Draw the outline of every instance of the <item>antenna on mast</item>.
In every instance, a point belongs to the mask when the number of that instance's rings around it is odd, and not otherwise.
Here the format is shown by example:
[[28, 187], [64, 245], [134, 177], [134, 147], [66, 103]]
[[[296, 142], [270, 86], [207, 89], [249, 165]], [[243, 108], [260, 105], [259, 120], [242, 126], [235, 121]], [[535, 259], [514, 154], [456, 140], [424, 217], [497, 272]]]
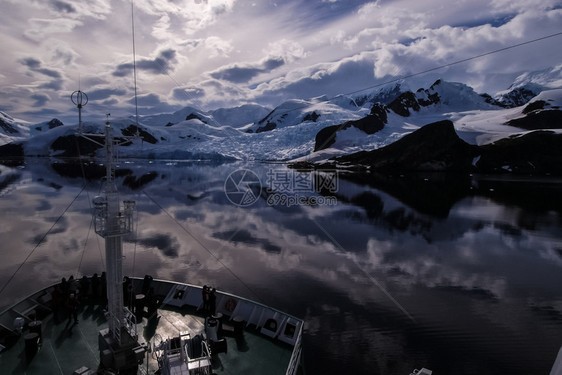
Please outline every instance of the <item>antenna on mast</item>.
[[76, 107], [78, 108], [79, 116], [78, 131], [81, 135], [83, 131], [82, 126], [82, 107], [86, 105], [88, 102], [88, 96], [83, 92], [79, 89], [80, 90], [74, 91], [71, 95], [71, 100]]
[[134, 10], [134, 0], [131, 0], [131, 11], [132, 31], [132, 35], [133, 57], [133, 68], [134, 90], [135, 114], [135, 123], [137, 127], [135, 137], [140, 139], [139, 128], [138, 102], [137, 93], [137, 83], [136, 60], [135, 36]]

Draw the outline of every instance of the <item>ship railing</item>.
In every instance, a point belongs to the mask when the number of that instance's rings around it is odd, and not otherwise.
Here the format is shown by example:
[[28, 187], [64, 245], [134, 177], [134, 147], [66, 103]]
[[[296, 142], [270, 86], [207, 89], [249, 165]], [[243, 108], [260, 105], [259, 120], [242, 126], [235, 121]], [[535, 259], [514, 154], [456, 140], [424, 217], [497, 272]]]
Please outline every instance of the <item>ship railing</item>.
[[114, 338], [118, 344], [119, 343], [121, 342], [121, 330], [120, 325], [121, 327], [121, 323], [118, 318], [118, 317], [109, 315], [111, 316], [108, 318], [110, 319], [112, 324], [110, 326], [114, 327], [113, 332]]
[[[288, 342], [292, 347], [292, 352], [285, 375], [297, 375], [301, 364], [302, 350], [302, 342], [304, 322], [300, 319], [261, 303], [228, 293], [220, 291], [217, 294], [217, 311], [230, 316], [233, 318], [237, 316], [237, 311], [242, 302], [246, 302], [254, 307], [250, 316], [245, 316], [245, 321], [246, 325], [251, 324], [261, 327], [260, 321], [252, 318], [260, 316], [260, 308], [269, 311], [273, 311], [297, 321], [295, 333], [296, 337], [294, 342]], [[191, 284], [172, 282], [165, 280], [151, 279], [156, 290], [154, 294], [162, 294], [166, 296], [163, 300], [163, 304], [169, 304], [173, 306], [181, 306], [186, 305], [194, 307], [198, 309], [202, 307], [201, 287]], [[224, 302], [228, 302], [231, 300], [239, 301], [233, 311], [227, 309]], [[131, 278], [135, 283], [135, 288], [140, 289], [143, 279], [136, 277]], [[253, 314], [254, 311], [258, 311], [258, 316]]]
[[[163, 368], [168, 370], [167, 372], [163, 372], [166, 374], [171, 372], [172, 360], [175, 362], [182, 357], [182, 352], [181, 347], [175, 348], [171, 348], [171, 342], [169, 338], [165, 343], [163, 353]], [[181, 372], [181, 365], [179, 368]]]
[[302, 342], [303, 326], [301, 323], [298, 333], [297, 338], [294, 345], [293, 350], [286, 373], [286, 375], [296, 375], [300, 364], [302, 351]]
[[94, 202], [95, 207], [94, 214], [94, 224], [95, 232], [104, 237], [118, 236], [130, 233], [133, 227], [133, 212], [135, 205], [135, 201], [124, 201], [124, 209], [118, 212], [116, 216], [108, 217], [107, 204], [105, 200], [96, 199]]
[[136, 319], [135, 315], [126, 307], [124, 309], [124, 319], [125, 327], [128, 332], [130, 336], [136, 339], [138, 338]]

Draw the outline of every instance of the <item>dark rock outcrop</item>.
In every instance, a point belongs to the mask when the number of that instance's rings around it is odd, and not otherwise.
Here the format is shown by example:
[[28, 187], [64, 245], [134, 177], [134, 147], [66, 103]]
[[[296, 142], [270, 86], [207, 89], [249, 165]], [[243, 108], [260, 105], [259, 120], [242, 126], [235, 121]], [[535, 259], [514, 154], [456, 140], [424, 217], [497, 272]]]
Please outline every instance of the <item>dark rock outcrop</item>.
[[388, 119], [387, 112], [388, 112], [387, 107], [380, 103], [375, 103], [372, 107], [370, 113], [370, 115], [375, 116], [378, 120], [384, 124], [388, 123]]
[[23, 164], [24, 156], [24, 151], [22, 143], [11, 143], [0, 146], [0, 164], [11, 166], [17, 166]]
[[487, 97], [487, 102], [496, 105], [506, 108], [512, 108], [524, 105], [528, 103], [532, 98], [539, 94], [541, 90], [537, 88], [532, 89], [525, 87], [520, 87], [511, 90], [506, 93], [502, 94], [495, 98]]
[[557, 106], [551, 107], [550, 104], [542, 100], [538, 100], [528, 104], [521, 112], [526, 116], [510, 120], [505, 124], [512, 126], [528, 130], [545, 129], [562, 129], [562, 111]]
[[524, 117], [511, 120], [505, 124], [527, 130], [546, 129], [562, 129], [562, 111], [556, 110], [548, 110], [544, 111], [534, 111], [528, 114]]
[[562, 175], [562, 134], [544, 130], [502, 139], [494, 143], [481, 146], [470, 145], [458, 137], [450, 120], [429, 124], [385, 147], [369, 151], [363, 151], [331, 159], [325, 164], [293, 164], [293, 168], [333, 168], [337, 166], [383, 174], [396, 174], [426, 172], [452, 172], [502, 174], [506, 173], [544, 175]]
[[522, 111], [523, 114], [527, 114], [532, 112], [535, 111], [545, 109], [545, 106], [548, 106], [548, 102], [547, 104], [544, 100], [538, 100], [528, 104]]
[[24, 156], [24, 152], [23, 145], [20, 143], [11, 143], [0, 146], [0, 158], [23, 158]]
[[153, 135], [142, 129], [141, 128], [134, 125], [129, 125], [126, 129], [122, 129], [121, 133], [125, 136], [134, 136], [138, 133], [141, 139], [145, 142], [147, 142], [151, 144], [156, 144], [158, 141]]
[[413, 109], [415, 111], [420, 111], [420, 106], [414, 93], [408, 91], [403, 93], [394, 100], [388, 106], [392, 111], [401, 116], [406, 117], [410, 116], [410, 112], [409, 109]]
[[310, 121], [315, 122], [321, 116], [314, 111], [311, 113], [309, 113], [304, 116], [302, 120], [302, 122]]
[[82, 137], [71, 134], [72, 135], [62, 136], [58, 138], [51, 144], [50, 148], [55, 152], [57, 152], [57, 156], [64, 157], [93, 156], [94, 156], [97, 150], [102, 147], [102, 146], [92, 142]]
[[189, 120], [196, 119], [206, 124], [207, 124], [207, 121], [205, 120], [200, 116], [194, 113], [192, 113], [188, 115], [185, 120], [187, 121]]
[[373, 106], [369, 115], [361, 119], [346, 122], [340, 125], [335, 125], [324, 128], [318, 132], [315, 138], [315, 145], [314, 152], [328, 148], [335, 143], [337, 132], [343, 130], [347, 129], [352, 126], [368, 134], [373, 134], [383, 129], [385, 124], [387, 123], [387, 112], [386, 107], [378, 103]]
[[274, 130], [277, 126], [278, 125], [274, 122], [267, 122], [265, 125], [260, 127], [256, 129], [256, 133], [260, 133], [262, 132]]
[[7, 134], [19, 134], [19, 131], [13, 125], [6, 121], [1, 118], [0, 119], [0, 129], [1, 129]]
[[55, 118], [52, 119], [52, 120], [47, 123], [49, 129], [51, 129], [61, 126], [65, 125], [61, 122], [61, 121]]
[[423, 171], [462, 171], [471, 170], [473, 158], [477, 155], [475, 148], [460, 139], [456, 133], [452, 121], [446, 120], [429, 124], [393, 143], [383, 148], [370, 151], [364, 151], [349, 155], [336, 158], [337, 162], [342, 163], [363, 165], [376, 170], [390, 172]]
[[562, 134], [557, 134], [550, 131], [536, 131], [523, 135], [499, 140], [492, 144], [484, 145], [479, 147], [480, 159], [474, 163], [477, 171], [485, 173], [504, 173], [533, 174], [551, 174], [562, 175]]
[[419, 88], [415, 94], [410, 91], [403, 92], [394, 100], [387, 107], [397, 114], [403, 117], [407, 117], [411, 114], [410, 110], [418, 112], [420, 111], [421, 107], [425, 107], [439, 103], [441, 99], [436, 91], [437, 86], [442, 84], [442, 80], [438, 80], [432, 84], [429, 89]]
[[335, 143], [336, 135], [338, 131], [348, 128], [350, 126], [349, 122], [341, 125], [337, 125], [329, 126], [320, 130], [316, 135], [315, 139], [315, 143], [314, 152], [322, 150], [330, 147]]

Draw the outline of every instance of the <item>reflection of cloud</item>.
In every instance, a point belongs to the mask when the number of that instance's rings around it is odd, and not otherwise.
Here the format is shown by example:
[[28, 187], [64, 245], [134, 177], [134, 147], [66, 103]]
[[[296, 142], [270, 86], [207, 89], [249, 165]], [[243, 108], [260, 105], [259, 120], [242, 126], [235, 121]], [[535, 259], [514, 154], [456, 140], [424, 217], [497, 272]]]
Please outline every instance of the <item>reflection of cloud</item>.
[[0, 197], [7, 193], [12, 189], [15, 188], [15, 185], [21, 177], [21, 174], [17, 173], [5, 173], [5, 171], [1, 171], [4, 172], [0, 174]]
[[[331, 357], [335, 353], [354, 360], [362, 373], [375, 362], [363, 357], [376, 358], [378, 369], [386, 373], [396, 373], [396, 355], [408, 358], [414, 349], [420, 362], [433, 356], [426, 344], [430, 341], [444, 350], [445, 357], [478, 359], [505, 356], [522, 347], [525, 358], [539, 358], [544, 347], [559, 341], [560, 333], [551, 328], [559, 323], [562, 309], [560, 294], [561, 273], [559, 212], [537, 215], [532, 230], [516, 224], [525, 208], [469, 196], [455, 204], [446, 218], [437, 218], [417, 212], [400, 200], [364, 185], [353, 185], [349, 191], [370, 191], [379, 197], [365, 196], [359, 207], [338, 200], [338, 206], [301, 207], [293, 210], [273, 209], [261, 201], [249, 209], [241, 209], [228, 203], [222, 190], [225, 176], [236, 167], [183, 164], [173, 167], [154, 161], [144, 166], [146, 171], [156, 170], [167, 179], [154, 179], [148, 188], [155, 203], [139, 192], [122, 189], [122, 198], [138, 201], [138, 244], [124, 243], [124, 274], [141, 277], [146, 274], [159, 278], [209, 285], [275, 306], [305, 319], [307, 344], [320, 356]], [[0, 238], [4, 251], [0, 282], [4, 282], [27, 254], [9, 250], [31, 248], [23, 239], [48, 230], [57, 216], [79, 190], [83, 179], [56, 175], [52, 169], [28, 166], [20, 172], [28, 188], [13, 189], [0, 199], [0, 209], [10, 220], [5, 219], [0, 227]], [[84, 193], [66, 214], [68, 230], [52, 236], [37, 250], [0, 299], [0, 304], [38, 286], [58, 281], [63, 277], [103, 271], [103, 240], [92, 232], [86, 244], [90, 221], [89, 204]], [[430, 222], [433, 241], [429, 243], [415, 232], [389, 231], [389, 226], [379, 219], [389, 212], [411, 213]], [[416, 320], [412, 323], [373, 283], [371, 277], [384, 287]], [[328, 374], [334, 365], [347, 366], [338, 360], [321, 364], [320, 370]], [[56, 190], [47, 185], [56, 180], [62, 187]], [[365, 213], [369, 204], [373, 205], [372, 219]], [[278, 251], [264, 252], [264, 245]], [[198, 238], [196, 242], [181, 226]]]
[[[57, 218], [56, 217], [46, 218], [46, 222], [50, 224], [56, 222], [56, 224], [47, 231], [49, 232], [43, 232], [35, 234], [33, 237], [28, 239], [27, 242], [30, 244], [37, 245], [43, 244], [48, 241], [49, 237], [54, 236], [58, 234], [65, 233], [69, 227], [69, 223], [65, 215]], [[42, 204], [43, 211], [49, 210], [52, 208], [48, 204]], [[41, 208], [41, 206], [38, 207]]]
[[177, 258], [181, 247], [176, 238], [168, 234], [155, 234], [148, 237], [139, 239], [138, 241], [141, 245], [152, 248], [156, 248], [161, 251], [164, 255], [168, 257]]
[[53, 207], [52, 206], [48, 200], [41, 200], [36, 208], [37, 211], [44, 211], [49, 210]]
[[243, 229], [241, 230], [236, 230], [221, 232], [214, 233], [213, 237], [231, 242], [236, 244], [239, 243], [261, 246], [266, 252], [279, 253], [281, 252], [281, 247], [273, 244], [267, 239], [253, 236], [249, 231]]
[[[167, 175], [166, 179], [155, 179], [150, 185], [150, 195], [170, 216], [142, 194], [130, 190], [124, 198], [137, 200], [139, 238], [134, 257], [132, 241], [123, 246], [127, 271], [134, 268], [135, 275], [151, 274], [156, 277], [199, 283], [212, 283], [230, 291], [241, 290], [245, 296], [251, 294], [233, 274], [251, 288], [269, 293], [263, 300], [297, 299], [295, 310], [303, 313], [309, 307], [313, 333], [320, 334], [327, 325], [351, 311], [348, 317], [353, 325], [368, 317], [374, 312], [397, 316], [397, 327], [405, 318], [370, 279], [375, 279], [421, 323], [430, 315], [440, 320], [451, 308], [464, 309], [467, 315], [490, 318], [514, 304], [528, 305], [526, 300], [540, 291], [535, 303], [543, 305], [536, 313], [548, 313], [559, 295], [560, 267], [560, 232], [557, 212], [537, 216], [533, 230], [523, 229], [516, 231], [518, 218], [512, 206], [472, 197], [460, 201], [452, 207], [447, 218], [433, 218], [417, 213], [418, 217], [431, 222], [432, 243], [428, 243], [414, 231], [389, 231], [387, 225], [367, 220], [364, 207], [373, 204], [373, 218], [382, 217], [376, 207], [383, 207], [382, 211], [416, 212], [398, 200], [377, 190], [377, 199], [363, 199], [361, 207], [340, 203], [333, 207], [302, 207], [292, 210], [278, 210], [259, 203], [250, 209], [241, 209], [228, 203], [222, 190], [225, 176], [236, 167], [231, 165], [218, 166], [183, 164], [170, 167], [156, 161], [145, 168]], [[22, 233], [22, 238], [30, 238], [29, 233], [41, 233], [47, 230], [60, 210], [77, 191], [82, 178], [68, 179], [39, 168], [36, 173], [45, 181], [31, 189], [18, 189], [0, 201], [2, 212], [18, 212], [14, 220], [5, 220], [0, 237], [7, 249], [32, 248], [27, 244], [22, 245], [11, 233]], [[85, 199], [72, 206], [70, 216], [37, 252], [32, 267], [42, 267], [41, 276], [48, 280], [57, 280], [62, 275], [75, 274], [91, 219]], [[98, 247], [99, 237], [91, 234], [85, 250], [81, 272], [98, 272], [103, 268]], [[22, 253], [6, 253], [9, 265], [21, 264]], [[373, 188], [354, 184], [350, 191], [375, 193]], [[45, 185], [50, 180], [61, 182], [65, 187], [55, 190]], [[169, 217], [171, 216], [196, 237], [196, 241]], [[338, 245], [314, 224], [313, 219], [337, 241]], [[521, 323], [510, 320], [501, 324], [518, 327]], [[449, 300], [460, 301], [455, 307], [446, 306]], [[79, 243], [67, 238], [70, 231]], [[45, 202], [46, 194], [54, 194], [48, 198], [50, 209]], [[294, 289], [305, 294], [295, 297]], [[38, 216], [37, 207], [46, 209]], [[426, 296], [435, 304], [425, 303]], [[280, 279], [286, 288], [279, 288]], [[61, 226], [69, 229], [62, 234]]]

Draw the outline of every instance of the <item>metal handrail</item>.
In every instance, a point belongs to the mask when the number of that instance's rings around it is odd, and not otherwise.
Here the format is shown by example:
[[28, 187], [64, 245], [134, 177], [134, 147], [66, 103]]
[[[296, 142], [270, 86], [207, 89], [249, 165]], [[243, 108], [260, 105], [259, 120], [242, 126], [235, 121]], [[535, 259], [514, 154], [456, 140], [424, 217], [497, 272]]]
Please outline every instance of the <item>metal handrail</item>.
[[293, 350], [286, 373], [286, 375], [296, 375], [298, 370], [299, 364], [301, 359], [302, 349], [302, 342], [303, 326], [301, 323], [298, 333], [297, 338], [294, 345]]
[[125, 326], [130, 336], [136, 339], [138, 338], [136, 319], [135, 315], [126, 307], [124, 307]]

